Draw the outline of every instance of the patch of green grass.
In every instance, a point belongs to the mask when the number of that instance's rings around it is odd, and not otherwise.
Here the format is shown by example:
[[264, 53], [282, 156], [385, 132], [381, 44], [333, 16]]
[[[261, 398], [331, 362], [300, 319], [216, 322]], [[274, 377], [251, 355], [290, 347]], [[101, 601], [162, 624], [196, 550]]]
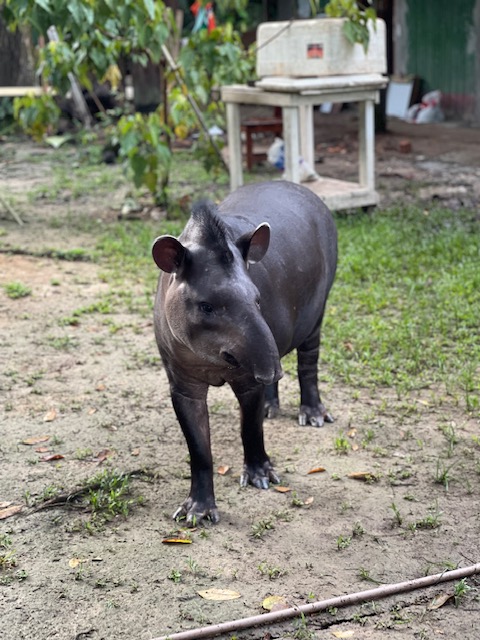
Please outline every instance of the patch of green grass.
[[428, 509], [428, 513], [422, 518], [414, 522], [415, 529], [438, 529], [441, 525], [441, 513], [438, 508], [438, 505], [433, 505]]
[[348, 548], [350, 545], [352, 540], [351, 536], [347, 536], [339, 535], [336, 542], [337, 548], [338, 550], [342, 550]]
[[271, 565], [266, 562], [259, 563], [258, 570], [262, 576], [268, 576], [269, 580], [274, 580], [284, 575], [285, 575], [286, 571], [276, 566]]
[[480, 383], [475, 363], [480, 360], [480, 343], [478, 339], [478, 309], [480, 305], [480, 225], [472, 212], [440, 209], [426, 213], [418, 207], [409, 206], [385, 211], [377, 210], [373, 214], [337, 215], [339, 238], [339, 263], [337, 276], [329, 301], [323, 331], [322, 360], [339, 379], [354, 386], [387, 386], [396, 388], [399, 395], [407, 391], [440, 383], [464, 393], [473, 408], [477, 406]]
[[17, 560], [15, 554], [15, 552], [12, 547], [12, 540], [8, 534], [0, 534], [0, 572], [6, 571], [11, 569], [17, 566]]
[[334, 447], [335, 451], [339, 454], [348, 454], [351, 447], [347, 437], [341, 432], [334, 440]]
[[25, 297], [31, 295], [32, 291], [30, 287], [20, 282], [13, 281], [13, 282], [6, 283], [3, 287], [5, 291], [7, 296], [12, 299], [17, 299]]
[[[59, 199], [65, 202], [85, 198], [86, 195], [109, 195], [121, 185], [126, 183], [126, 179], [122, 174], [122, 168], [118, 165], [108, 165], [99, 161], [101, 157], [93, 158], [85, 155], [68, 145], [65, 145], [53, 153], [50, 159], [51, 179], [49, 184], [43, 184], [34, 188], [27, 195], [32, 204], [38, 200], [55, 201]], [[92, 159], [98, 161], [93, 164]]]
[[449, 464], [451, 465], [446, 465], [443, 461], [437, 460], [436, 467], [435, 478], [435, 483], [441, 484], [445, 487], [445, 491], [448, 491], [450, 483], [452, 479], [450, 472], [455, 463]]
[[260, 539], [264, 537], [266, 533], [274, 529], [275, 527], [274, 523], [272, 519], [265, 519], [253, 524], [251, 530], [251, 534], [253, 538]]
[[181, 572], [173, 568], [167, 576], [167, 578], [175, 583], [179, 583], [181, 581], [182, 577], [182, 576]]
[[60, 319], [58, 324], [63, 325], [77, 326], [80, 322], [80, 318], [85, 315], [97, 313], [104, 314], [109, 314], [113, 312], [113, 302], [111, 296], [106, 296], [86, 306], [80, 308], [73, 311], [72, 315]]
[[92, 514], [86, 528], [93, 532], [101, 528], [107, 522], [118, 516], [128, 517], [132, 507], [143, 500], [140, 498], [131, 498], [130, 476], [114, 470], [106, 470], [87, 480], [86, 484], [89, 489], [86, 495], [85, 500], [89, 507]]
[[454, 588], [454, 603], [457, 608], [461, 601], [472, 588], [467, 583], [465, 578], [455, 583]]
[[79, 343], [78, 338], [66, 335], [61, 337], [49, 336], [47, 337], [47, 341], [49, 345], [53, 348], [57, 350], [66, 351], [77, 348]]

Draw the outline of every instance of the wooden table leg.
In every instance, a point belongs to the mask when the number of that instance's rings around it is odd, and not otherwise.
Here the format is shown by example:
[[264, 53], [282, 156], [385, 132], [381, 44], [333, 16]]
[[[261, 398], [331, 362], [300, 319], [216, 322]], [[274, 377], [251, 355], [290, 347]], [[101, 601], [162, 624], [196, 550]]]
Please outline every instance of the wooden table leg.
[[300, 183], [299, 160], [300, 156], [299, 149], [300, 132], [299, 117], [299, 111], [298, 107], [283, 107], [283, 132], [285, 147], [285, 178], [296, 183]]
[[308, 104], [300, 106], [300, 132], [301, 136], [300, 141], [300, 153], [302, 158], [309, 164], [312, 169], [314, 169], [314, 149], [315, 145], [314, 136], [313, 109], [313, 105]]
[[372, 191], [375, 189], [375, 174], [374, 170], [375, 162], [375, 146], [374, 111], [374, 102], [370, 100], [359, 102], [359, 181], [360, 185], [366, 187]]
[[243, 185], [242, 152], [241, 138], [240, 107], [238, 103], [226, 103], [227, 131], [228, 135], [230, 182], [230, 187], [232, 191]]

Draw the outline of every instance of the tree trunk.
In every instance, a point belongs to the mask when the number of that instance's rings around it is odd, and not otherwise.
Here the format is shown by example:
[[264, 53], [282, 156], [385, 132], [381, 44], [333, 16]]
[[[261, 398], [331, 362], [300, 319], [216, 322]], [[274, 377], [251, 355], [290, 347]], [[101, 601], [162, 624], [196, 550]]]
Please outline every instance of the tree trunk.
[[0, 86], [30, 86], [35, 84], [35, 66], [32, 46], [30, 36], [27, 30], [17, 30], [14, 32], [9, 31], [4, 23], [0, 18]]

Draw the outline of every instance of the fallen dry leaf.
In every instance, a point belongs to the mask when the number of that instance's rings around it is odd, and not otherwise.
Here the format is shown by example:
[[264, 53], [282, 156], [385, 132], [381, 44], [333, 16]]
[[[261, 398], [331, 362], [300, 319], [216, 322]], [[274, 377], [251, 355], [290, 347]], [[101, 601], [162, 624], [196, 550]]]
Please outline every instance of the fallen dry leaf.
[[334, 636], [341, 639], [352, 638], [354, 635], [356, 633], [352, 630], [346, 630], [344, 631], [333, 631], [332, 634]]
[[351, 438], [353, 438], [355, 437], [357, 433], [357, 429], [356, 428], [352, 428], [347, 432], [347, 436]]
[[0, 502], [0, 509], [3, 509], [11, 505], [12, 503], [12, 501], [3, 501], [5, 502]]
[[68, 563], [70, 568], [74, 569], [75, 568], [84, 563], [88, 561], [87, 560], [78, 558], [71, 558]]
[[273, 595], [265, 598], [262, 603], [262, 607], [267, 611], [278, 610], [289, 608], [289, 606], [284, 596]]
[[40, 461], [48, 462], [57, 460], [64, 459], [64, 455], [56, 453], [57, 454], [53, 454], [42, 456], [40, 459]]
[[359, 445], [355, 443], [353, 445], [352, 443], [351, 449], [354, 451], [358, 451], [359, 449]]
[[131, 453], [132, 456], [138, 456], [140, 453], [140, 449], [138, 448], [136, 448], [132, 450]]
[[107, 388], [106, 387], [104, 383], [99, 383], [98, 385], [97, 383], [96, 390], [99, 391], [103, 391]]
[[44, 422], [51, 422], [56, 419], [57, 415], [57, 411], [54, 409], [50, 409], [45, 415], [43, 419]]
[[173, 537], [169, 537], [171, 538], [166, 538], [162, 539], [162, 543], [165, 544], [188, 544], [192, 543], [192, 540], [187, 538]]
[[241, 597], [241, 594], [235, 591], [228, 589], [211, 588], [206, 590], [196, 592], [203, 598], [209, 600], [223, 601], [237, 599]]
[[5, 519], [14, 515], [22, 510], [23, 506], [21, 505], [14, 505], [0, 510], [0, 519]]
[[89, 414], [87, 415], [92, 415], [97, 412], [97, 409], [95, 408], [90, 408], [87, 413]]
[[311, 474], [324, 472], [327, 470], [323, 467], [319, 466], [320, 467], [315, 467], [311, 469], [307, 472], [307, 474]]
[[349, 478], [366, 482], [377, 482], [380, 478], [375, 474], [371, 472], [353, 472], [348, 474]]
[[313, 496], [309, 496], [309, 497], [305, 499], [304, 504], [304, 505], [308, 506], [312, 504], [314, 500], [314, 498]]
[[430, 610], [434, 610], [438, 609], [450, 601], [454, 597], [453, 594], [441, 593], [434, 597], [433, 601], [426, 608]]
[[222, 476], [227, 474], [229, 472], [230, 468], [228, 465], [220, 465], [217, 470], [217, 473]]
[[100, 463], [107, 459], [109, 457], [113, 455], [113, 451], [112, 451], [108, 449], [103, 449], [105, 450], [102, 450], [96, 455], [95, 460]]
[[50, 437], [49, 435], [42, 435], [40, 436], [35, 436], [27, 438], [21, 442], [24, 444], [27, 445], [33, 445], [40, 444], [40, 443], [48, 441]]
[[286, 486], [276, 485], [274, 485], [274, 490], [279, 492], [282, 493], [286, 493], [291, 491], [291, 488]]
[[46, 453], [50, 450], [49, 447], [45, 446], [35, 447], [35, 452], [40, 453]]

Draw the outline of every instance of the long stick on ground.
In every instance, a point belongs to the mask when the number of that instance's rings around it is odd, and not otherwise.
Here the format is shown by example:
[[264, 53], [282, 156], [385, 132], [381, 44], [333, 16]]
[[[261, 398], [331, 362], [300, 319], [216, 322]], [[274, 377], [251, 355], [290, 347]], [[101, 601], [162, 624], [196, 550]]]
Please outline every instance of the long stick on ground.
[[381, 586], [373, 589], [337, 597], [300, 606], [241, 619], [226, 622], [155, 638], [151, 640], [195, 640], [249, 628], [270, 623], [276, 623], [286, 619], [317, 613], [335, 607], [344, 607], [384, 598], [390, 596], [436, 585], [445, 582], [460, 579], [480, 573], [480, 562], [467, 567], [403, 582]]

